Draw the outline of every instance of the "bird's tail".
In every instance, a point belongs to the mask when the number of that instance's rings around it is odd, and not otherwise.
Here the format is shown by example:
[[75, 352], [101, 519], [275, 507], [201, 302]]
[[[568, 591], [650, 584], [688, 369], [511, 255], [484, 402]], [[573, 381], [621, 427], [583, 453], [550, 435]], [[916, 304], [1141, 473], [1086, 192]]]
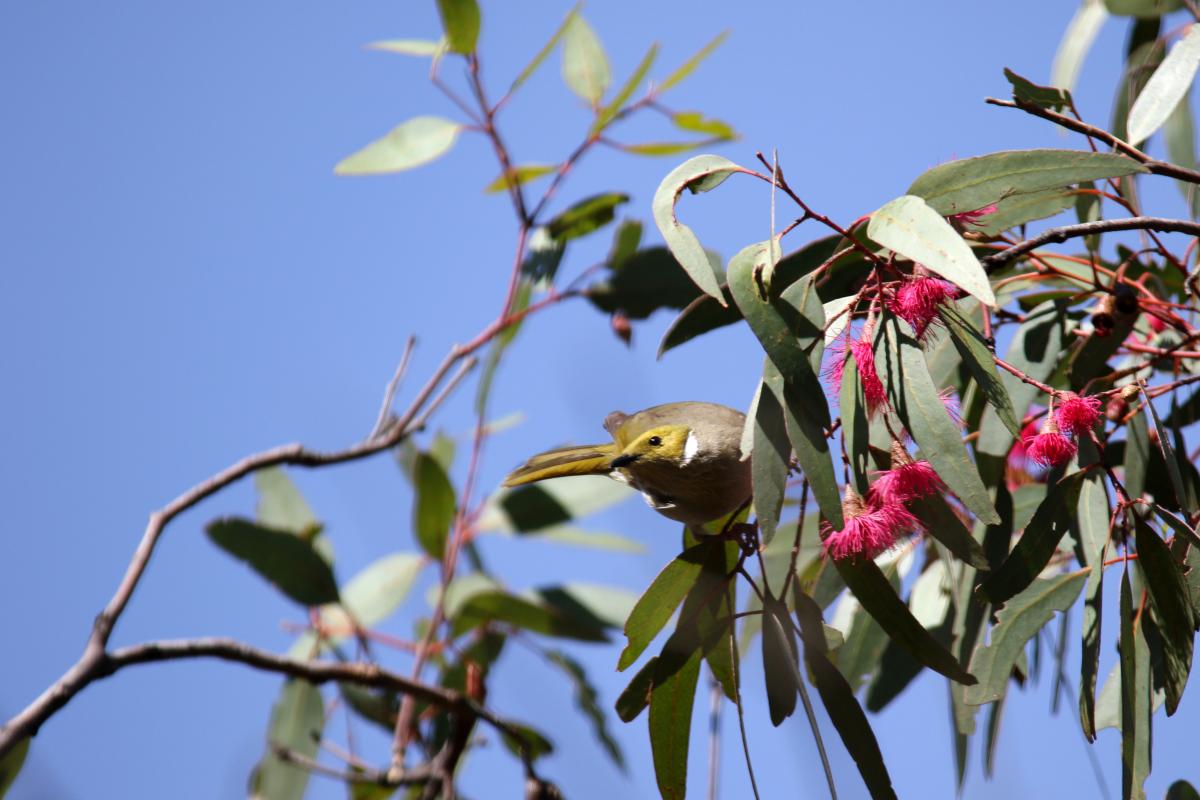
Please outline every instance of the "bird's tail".
[[567, 476], [601, 474], [608, 474], [611, 470], [610, 464], [617, 455], [616, 446], [611, 444], [566, 447], [550, 450], [531, 457], [526, 463], [508, 475], [503, 484], [507, 488], [547, 479]]

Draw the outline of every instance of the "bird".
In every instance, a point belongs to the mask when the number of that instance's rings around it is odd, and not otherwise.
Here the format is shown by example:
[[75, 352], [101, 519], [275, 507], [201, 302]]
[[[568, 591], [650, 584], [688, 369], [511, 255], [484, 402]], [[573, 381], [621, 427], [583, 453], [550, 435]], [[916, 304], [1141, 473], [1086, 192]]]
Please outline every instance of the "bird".
[[627, 484], [639, 491], [650, 507], [667, 518], [693, 526], [700, 526], [729, 515], [751, 499], [751, 468], [749, 459], [742, 460], [740, 443], [746, 418], [741, 412], [718, 404], [695, 401], [662, 404], [631, 414], [615, 411], [606, 416], [603, 425], [613, 440], [609, 443], [555, 448], [533, 456], [506, 477], [502, 485], [511, 488], [552, 478], [582, 475], [604, 475]]

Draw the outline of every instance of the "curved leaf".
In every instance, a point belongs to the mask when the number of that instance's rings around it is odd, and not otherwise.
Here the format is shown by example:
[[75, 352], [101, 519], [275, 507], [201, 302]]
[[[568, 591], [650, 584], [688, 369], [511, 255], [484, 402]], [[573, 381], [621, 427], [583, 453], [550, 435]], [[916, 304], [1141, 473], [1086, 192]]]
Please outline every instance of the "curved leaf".
[[1166, 708], [1168, 716], [1175, 713], [1188, 680], [1193, 655], [1194, 633], [1196, 625], [1189, 599], [1191, 594], [1179, 565], [1173, 558], [1167, 545], [1144, 521], [1137, 519], [1135, 527], [1135, 537], [1138, 555], [1138, 566], [1144, 575], [1152, 606], [1162, 633], [1165, 667]]
[[658, 53], [658, 44], [652, 44], [630, 77], [617, 93], [611, 102], [599, 111], [591, 129], [593, 133], [599, 133], [616, 117], [644, 79], [649, 71]]
[[692, 158], [677, 167], [664, 178], [657, 189], [652, 204], [654, 219], [672, 254], [700, 289], [723, 306], [725, 301], [716, 272], [699, 240], [691, 229], [677, 220], [675, 206], [681, 193], [687, 188], [695, 192], [712, 190], [734, 172], [745, 172], [744, 168], [722, 157], [713, 155], [701, 155]]
[[365, 175], [391, 173], [411, 169], [428, 163], [445, 154], [453, 145], [462, 127], [457, 123], [437, 116], [421, 116], [409, 120], [395, 127], [385, 136], [344, 159], [335, 166], [335, 175]]
[[619, 657], [618, 670], [622, 671], [632, 665], [662, 629], [698, 579], [710, 549], [723, 544], [722, 542], [706, 541], [690, 547], [669, 563], [658, 575], [635, 605], [626, 623], [624, 630], [628, 642]]
[[292, 600], [306, 606], [315, 606], [338, 602], [339, 597], [338, 588], [331, 567], [313, 548], [310, 543], [290, 532], [265, 527], [241, 518], [221, 518], [209, 523], [205, 530], [214, 543], [235, 557], [243, 561]]
[[1051, 85], [1070, 91], [1073, 89], [1084, 60], [1108, 14], [1099, 0], [1083, 0], [1066, 28], [1055, 54], [1051, 70]]
[[664, 92], [676, 85], [690, 75], [699, 65], [703, 61], [715, 51], [729, 35], [729, 31], [723, 31], [664, 79], [658, 88], [659, 93]]
[[583, 17], [576, 13], [567, 18], [562, 37], [562, 76], [571, 91], [594, 106], [598, 105], [611, 81], [611, 72], [607, 56], [596, 34]]
[[765, 547], [774, 537], [781, 511], [788, 476], [791, 449], [782, 408], [774, 392], [769, 390], [764, 391], [761, 382], [750, 417], [753, 427], [753, 444], [751, 452], [753, 503], [760, 536]]
[[958, 309], [945, 303], [939, 309], [939, 315], [946, 325], [953, 343], [961, 358], [1001, 421], [1014, 437], [1020, 435], [1020, 426], [1014, 412], [1011, 399], [998, 373], [991, 350], [981, 333], [968, 318], [961, 314]]
[[1167, 54], [1135, 100], [1129, 112], [1127, 127], [1127, 139], [1132, 142], [1144, 141], [1164, 124], [1174, 109], [1185, 96], [1193, 81], [1200, 62], [1200, 27], [1193, 25], [1189, 31]]
[[867, 235], [878, 244], [888, 248], [900, 255], [922, 264], [990, 306], [995, 306], [996, 301], [986, 274], [970, 247], [941, 214], [930, 206], [920, 197], [909, 194], [889, 202], [873, 214], [867, 228]]
[[699, 647], [691, 647], [694, 637], [681, 637], [678, 631], [668, 642], [663, 652], [654, 662], [649, 701], [649, 734], [657, 784], [663, 800], [683, 800], [686, 794], [688, 754], [693, 707], [701, 663], [701, 651]]
[[513, 93], [531, 76], [550, 54], [563, 36], [568, 25], [578, 12], [577, 6], [569, 12], [551, 37], [515, 78], [509, 89], [509, 94]]

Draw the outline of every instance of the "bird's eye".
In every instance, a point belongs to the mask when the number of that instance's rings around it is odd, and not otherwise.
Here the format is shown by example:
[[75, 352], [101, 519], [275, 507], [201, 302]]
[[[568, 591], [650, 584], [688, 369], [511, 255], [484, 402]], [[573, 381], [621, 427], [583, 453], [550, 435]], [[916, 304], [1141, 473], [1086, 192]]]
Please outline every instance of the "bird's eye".
[[653, 436], [648, 439], [648, 444], [655, 447], [662, 445], [662, 439], [658, 436]]

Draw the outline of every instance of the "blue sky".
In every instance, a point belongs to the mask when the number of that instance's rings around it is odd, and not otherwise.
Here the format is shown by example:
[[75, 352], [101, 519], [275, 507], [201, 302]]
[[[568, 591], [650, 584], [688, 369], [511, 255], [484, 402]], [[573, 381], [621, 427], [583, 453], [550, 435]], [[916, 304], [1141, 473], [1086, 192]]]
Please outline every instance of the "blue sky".
[[[0, 602], [6, 610], [0, 716], [13, 714], [78, 658], [93, 617], [113, 592], [151, 510], [243, 454], [292, 440], [334, 449], [364, 436], [408, 334], [420, 335], [412, 382], [496, 315], [516, 230], [505, 198], [480, 191], [498, 172], [485, 141], [466, 135], [448, 157], [417, 172], [363, 180], [333, 176], [334, 163], [410, 116], [455, 112], [426, 82], [422, 62], [362, 49], [376, 39], [438, 36], [433, 3], [128, 3], [119, 5], [49, 2], [0, 5], [0, 87], [5, 107], [0, 300], [4, 525]], [[734, 123], [744, 138], [716, 150], [739, 162], [777, 147], [792, 185], [817, 209], [846, 222], [895, 197], [925, 168], [956, 157], [1033, 146], [1081, 147], [1040, 122], [981, 102], [1006, 91], [1002, 67], [1043, 80], [1073, 2], [951, 3], [620, 2], [585, 9], [622, 78], [652, 40], [662, 42], [658, 76], [726, 27], [733, 32], [725, 46], [670, 98], [677, 109], [699, 109]], [[137, 668], [90, 688], [44, 726], [12, 797], [235, 797], [263, 747], [263, 731], [280, 679], [235, 666], [196, 663]], [[748, 405], [762, 356], [746, 331], [726, 330], [654, 360], [666, 314], [637, 327], [632, 350], [614, 339], [603, 316], [581, 303], [555, 308], [526, 325], [498, 379], [492, 405], [497, 417], [520, 410], [528, 421], [489, 442], [481, 480], [490, 489], [529, 451], [597, 436], [605, 414], [684, 398]], [[208, 543], [201, 526], [216, 515], [251, 512], [252, 488], [243, 482], [173, 523], [113, 641], [225, 634], [282, 652], [298, 610]], [[654, 797], [644, 724], [611, 722], [633, 765], [628, 779], [607, 764], [581, 719], [568, 713], [570, 688], [516, 647], [505, 658], [492, 693], [500, 710], [542, 725], [560, 746], [545, 770], [574, 798]], [[966, 796], [996, 798], [1094, 790], [1071, 699], [1050, 719], [1046, 684], [1013, 695], [1001, 737], [996, 780], [985, 784], [974, 752]], [[390, 457], [294, 476], [328, 527], [345, 577], [388, 551], [411, 549], [409, 495]], [[628, 502], [592, 524], [645, 541], [648, 553], [637, 557], [498, 540], [483, 543], [491, 562], [518, 588], [570, 578], [642, 589], [677, 547], [676, 525]], [[950, 736], [944, 682], [925, 677], [873, 722], [901, 796], [952, 796]], [[586, 130], [587, 114], [561, 84], [555, 55], [500, 119], [518, 162], [561, 159]], [[822, 792], [819, 763], [802, 721], [771, 730], [759, 692], [749, 691], [750, 736], [765, 798]], [[484, 5], [484, 77], [497, 95], [563, 18], [566, 1]], [[730, 181], [720, 192], [687, 202], [684, 213], [704, 242], [727, 256], [767, 234], [768, 195], [758, 186]], [[678, 159], [646, 159], [599, 151], [580, 164], [559, 201], [612, 189], [631, 193], [625, 214], [648, 221], [653, 189]], [[1121, 59], [1125, 21], [1109, 21], [1088, 60], [1077, 96], [1083, 114], [1104, 125]], [[1157, 717], [1151, 797], [1195, 767], [1183, 748], [1197, 722], [1193, 698], [1172, 720]], [[468, 764], [464, 786], [473, 797], [510, 796], [519, 768], [493, 745]], [[614, 647], [578, 647], [609, 706], [623, 686]], [[733, 727], [725, 725], [724, 796], [747, 796]], [[604, 255], [608, 237], [597, 235], [572, 248], [563, 271], [568, 278]], [[454, 435], [471, 426], [469, 389], [447, 405], [437, 422]], [[1113, 791], [1119, 790], [1118, 738], [1109, 730], [1095, 749]], [[835, 741], [832, 754], [844, 797], [864, 795], [852, 764]], [[627, 140], [666, 138], [657, 119], [623, 128]], [[1185, 213], [1171, 187], [1151, 194], [1164, 214]], [[692, 792], [703, 789], [705, 751], [693, 744]], [[343, 797], [340, 786], [315, 778], [310, 797]], [[412, 616], [403, 614], [384, 629], [406, 636]], [[386, 744], [363, 733], [363, 745], [382, 758]], [[802, 228], [793, 245], [821, 232]], [[762, 678], [748, 665], [747, 686]]]

